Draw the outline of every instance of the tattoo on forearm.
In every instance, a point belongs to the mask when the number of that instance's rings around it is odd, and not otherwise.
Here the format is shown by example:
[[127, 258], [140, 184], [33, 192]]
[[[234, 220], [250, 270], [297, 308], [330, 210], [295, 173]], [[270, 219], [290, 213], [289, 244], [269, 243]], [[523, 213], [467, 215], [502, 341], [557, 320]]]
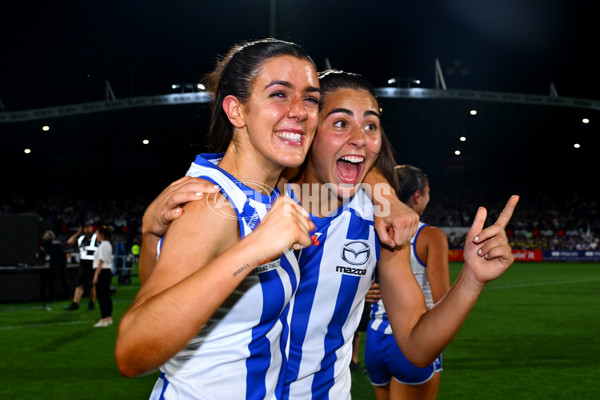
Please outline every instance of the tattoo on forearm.
[[249, 264], [246, 264], [244, 265], [238, 269], [239, 270], [234, 271], [233, 275], [234, 277], [236, 276], [243, 271], [248, 268], [249, 268]]

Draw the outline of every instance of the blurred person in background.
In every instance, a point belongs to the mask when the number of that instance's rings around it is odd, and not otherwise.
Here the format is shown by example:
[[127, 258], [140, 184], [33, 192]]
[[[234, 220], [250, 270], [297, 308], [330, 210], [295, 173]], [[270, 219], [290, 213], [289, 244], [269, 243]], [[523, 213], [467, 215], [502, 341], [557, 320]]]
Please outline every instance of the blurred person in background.
[[[42, 242], [38, 251], [38, 259], [48, 264], [48, 269], [43, 270], [41, 276], [40, 294], [43, 302], [43, 309], [50, 310], [46, 303], [55, 301], [59, 298], [62, 298], [69, 289], [69, 287], [66, 276], [66, 255], [62, 243], [57, 239], [53, 231], [49, 230], [42, 235]], [[57, 290], [56, 284], [60, 284], [60, 289]]]
[[72, 246], [76, 244], [79, 251], [79, 267], [77, 273], [72, 303], [65, 309], [68, 311], [74, 311], [79, 309], [79, 304], [86, 288], [88, 288], [90, 299], [88, 305], [88, 310], [93, 310], [95, 302], [96, 295], [94, 286], [92, 282], [93, 278], [93, 266], [94, 256], [98, 246], [97, 240], [97, 236], [91, 223], [87, 222], [74, 234], [67, 240], [67, 244]]
[[113, 253], [112, 246], [110, 241], [112, 233], [112, 229], [105, 225], [98, 227], [97, 238], [99, 245], [95, 253], [93, 264], [94, 273], [93, 282], [96, 292], [100, 310], [101, 318], [93, 327], [107, 327], [113, 324], [112, 315], [113, 304], [111, 297], [110, 289], [113, 273]]
[[[421, 369], [407, 360], [397, 344], [389, 323], [383, 302], [380, 298], [377, 303], [372, 306], [371, 319], [367, 333], [365, 348], [365, 364], [375, 391], [377, 400], [401, 399], [432, 400], [437, 397], [440, 381], [440, 373], [442, 369], [442, 359], [441, 355], [431, 364]], [[420, 285], [428, 310], [443, 297], [450, 287], [449, 266], [448, 256], [449, 252], [447, 236], [440, 228], [427, 225], [421, 221], [416, 234], [411, 240], [410, 255], [410, 263], [416, 279]], [[421, 169], [410, 165], [399, 165], [394, 169], [398, 179], [397, 196], [418, 214], [422, 216], [430, 200], [430, 189], [428, 177]], [[378, 284], [374, 283], [371, 290], [378, 289]]]

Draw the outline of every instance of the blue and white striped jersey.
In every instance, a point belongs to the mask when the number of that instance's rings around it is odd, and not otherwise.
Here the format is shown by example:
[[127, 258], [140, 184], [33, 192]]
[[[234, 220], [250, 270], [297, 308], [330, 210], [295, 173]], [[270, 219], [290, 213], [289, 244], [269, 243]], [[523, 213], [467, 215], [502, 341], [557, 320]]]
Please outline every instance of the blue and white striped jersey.
[[364, 298], [370, 286], [373, 273], [379, 254], [379, 241], [373, 227], [373, 203], [361, 188], [353, 198], [328, 217], [320, 218], [310, 215], [316, 227], [313, 233], [313, 245], [303, 249], [299, 254], [300, 274], [300, 283], [291, 304], [289, 351], [289, 359], [285, 377], [285, 399], [330, 399], [337, 400], [350, 399], [351, 378], [349, 368], [352, 352], [352, 340], [359, 323], [364, 305]]
[[[288, 331], [287, 320], [290, 300], [296, 290], [300, 275], [296, 257], [288, 250], [281, 258], [259, 266], [249, 275], [198, 334], [188, 345], [160, 368], [162, 372], [150, 399], [281, 399], [284, 383], [280, 375], [285, 368]], [[206, 154], [198, 156], [186, 175], [202, 177], [220, 186], [223, 194], [235, 209], [237, 214], [242, 238], [250, 233], [265, 215], [279, 193], [266, 196], [251, 189], [217, 166], [210, 160], [219, 159], [221, 155]]]
[[419, 222], [418, 229], [414, 237], [410, 240], [411, 246], [411, 266], [416, 279], [418, 282], [424, 295], [426, 303], [428, 309], [433, 307], [434, 303], [430, 283], [428, 278], [426, 265], [423, 261], [418, 258], [416, 251], [416, 244], [418, 237], [421, 232], [423, 228], [427, 226], [424, 222]]
[[[411, 249], [410, 262], [414, 274], [423, 292], [428, 310], [433, 306], [433, 299], [430, 285], [427, 274], [426, 265], [418, 257], [416, 253], [416, 245], [417, 239], [423, 228], [427, 225], [420, 221], [418, 227], [416, 234], [410, 239]], [[389, 323], [385, 308], [382, 300], [380, 299], [377, 303], [373, 304], [370, 317], [369, 328], [383, 333], [389, 335], [393, 333]]]

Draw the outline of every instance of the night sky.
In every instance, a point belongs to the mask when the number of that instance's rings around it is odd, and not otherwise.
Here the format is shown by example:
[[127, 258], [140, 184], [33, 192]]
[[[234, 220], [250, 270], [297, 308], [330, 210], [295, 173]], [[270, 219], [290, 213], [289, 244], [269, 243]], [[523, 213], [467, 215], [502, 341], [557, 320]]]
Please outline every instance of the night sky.
[[[312, 55], [319, 69], [324, 69], [326, 59], [336, 68], [362, 73], [378, 87], [391, 77], [420, 78], [423, 87], [434, 87], [434, 60], [439, 58], [448, 88], [549, 95], [552, 81], [560, 96], [600, 99], [600, 78], [597, 72], [593, 42], [598, 36], [597, 13], [577, 5], [584, 3], [564, 0], [457, 0], [435, 1], [350, 0], [277, 0], [275, 10], [275, 37], [300, 43]], [[199, 0], [151, 1], [131, 1], [99, 0], [42, 2], [26, 1], [14, 2], [0, 14], [0, 29], [3, 37], [0, 83], [0, 96], [5, 112], [103, 100], [105, 96], [104, 80], [108, 79], [117, 98], [169, 93], [171, 83], [194, 82], [213, 67], [216, 57], [237, 41], [270, 36], [271, 0], [203, 1]]]

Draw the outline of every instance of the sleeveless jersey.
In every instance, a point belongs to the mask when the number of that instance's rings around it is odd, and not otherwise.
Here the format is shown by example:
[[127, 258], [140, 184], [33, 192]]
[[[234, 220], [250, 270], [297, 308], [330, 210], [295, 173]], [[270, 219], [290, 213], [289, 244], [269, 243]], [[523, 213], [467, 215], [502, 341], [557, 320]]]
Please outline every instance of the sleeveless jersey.
[[[177, 354], [160, 368], [162, 372], [152, 393], [151, 399], [280, 399], [283, 389], [283, 382], [280, 374], [287, 360], [286, 354], [289, 302], [297, 287], [299, 272], [297, 261], [292, 251], [286, 251], [281, 258], [264, 264], [254, 269], [211, 318], [198, 334]], [[201, 177], [220, 186], [221, 192], [235, 209], [242, 238], [250, 233], [265, 215], [279, 193], [275, 191], [272, 196], [266, 196], [249, 188], [209, 160], [219, 159], [221, 155], [198, 155], [186, 175]]]
[[359, 324], [364, 306], [364, 298], [370, 286], [373, 273], [379, 254], [379, 241], [373, 226], [373, 204], [364, 191], [360, 188], [351, 200], [343, 205], [331, 215], [324, 218], [310, 217], [317, 228], [312, 232], [313, 245], [303, 249], [299, 254], [300, 274], [300, 283], [291, 304], [289, 351], [289, 359], [285, 377], [285, 399], [328, 399], [337, 400], [350, 399], [351, 376], [349, 368], [352, 352], [352, 339]]
[[416, 251], [416, 245], [417, 239], [423, 228], [427, 226], [426, 224], [419, 222], [418, 230], [414, 237], [411, 240], [411, 266], [416, 279], [420, 286], [424, 296], [426, 303], [428, 309], [432, 307], [434, 304], [430, 283], [428, 278], [426, 264], [421, 260], [419, 258]]
[[[426, 304], [428, 309], [433, 306], [433, 299], [427, 273], [426, 266], [418, 257], [416, 253], [416, 244], [418, 237], [422, 230], [427, 225], [420, 221], [418, 227], [416, 234], [411, 238], [410, 243], [411, 254], [410, 259], [411, 267], [417, 281], [421, 287], [425, 298]], [[380, 299], [377, 303], [373, 304], [371, 312], [371, 320], [369, 324], [370, 328], [388, 335], [392, 334], [392, 332], [382, 299]]]

